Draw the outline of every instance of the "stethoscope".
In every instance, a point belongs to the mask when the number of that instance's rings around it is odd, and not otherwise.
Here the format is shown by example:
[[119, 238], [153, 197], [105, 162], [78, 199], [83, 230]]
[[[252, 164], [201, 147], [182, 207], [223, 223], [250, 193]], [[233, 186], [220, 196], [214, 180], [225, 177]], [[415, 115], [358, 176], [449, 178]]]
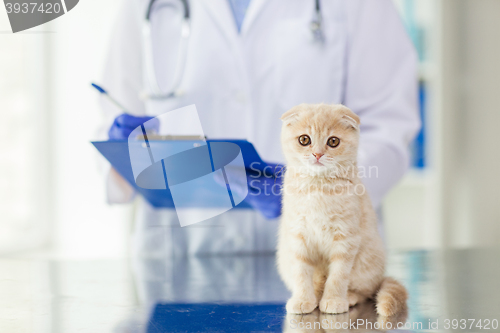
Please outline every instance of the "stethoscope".
[[[184, 14], [181, 25], [180, 44], [178, 56], [177, 66], [175, 70], [171, 86], [166, 90], [161, 89], [158, 82], [154, 65], [153, 46], [151, 31], [151, 16], [153, 6], [156, 0], [150, 0], [147, 10], [143, 29], [144, 57], [145, 73], [147, 84], [149, 88], [149, 92], [143, 92], [140, 97], [144, 100], [162, 100], [181, 96], [184, 92], [179, 88], [182, 78], [184, 72], [187, 53], [188, 40], [190, 36], [190, 9], [188, 0], [179, 0], [183, 7]], [[310, 24], [310, 28], [314, 41], [320, 43], [324, 43], [324, 37], [322, 23], [321, 7], [320, 0], [315, 0], [315, 13], [313, 19]]]

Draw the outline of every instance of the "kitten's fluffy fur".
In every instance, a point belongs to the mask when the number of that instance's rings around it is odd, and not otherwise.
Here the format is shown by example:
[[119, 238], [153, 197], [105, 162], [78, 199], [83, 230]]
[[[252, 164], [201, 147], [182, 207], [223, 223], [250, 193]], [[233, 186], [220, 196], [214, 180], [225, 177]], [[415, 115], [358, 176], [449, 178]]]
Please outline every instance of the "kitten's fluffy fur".
[[[291, 109], [282, 116], [283, 123], [281, 140], [287, 164], [284, 182], [283, 211], [279, 234], [277, 257], [278, 270], [287, 287], [292, 291], [292, 296], [285, 307], [289, 313], [311, 313], [318, 305], [320, 311], [327, 313], [344, 313], [352, 306], [372, 297], [376, 297], [377, 311], [381, 316], [391, 316], [406, 306], [407, 293], [404, 287], [393, 279], [384, 277], [385, 256], [383, 243], [377, 229], [376, 214], [358, 176], [357, 163], [357, 154], [359, 138], [359, 117], [343, 105], [310, 105], [302, 104]], [[340, 144], [335, 148], [328, 147], [327, 142], [330, 137], [340, 138]], [[305, 134], [310, 137], [311, 144], [303, 147], [299, 142], [299, 137]]]

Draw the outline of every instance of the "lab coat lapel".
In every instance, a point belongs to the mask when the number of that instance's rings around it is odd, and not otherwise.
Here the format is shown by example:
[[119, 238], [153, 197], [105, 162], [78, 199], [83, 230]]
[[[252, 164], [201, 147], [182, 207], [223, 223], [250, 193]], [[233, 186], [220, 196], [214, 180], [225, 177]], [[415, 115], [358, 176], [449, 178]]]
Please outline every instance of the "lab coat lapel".
[[235, 21], [232, 13], [230, 7], [228, 0], [200, 0], [199, 2], [203, 5], [208, 12], [210, 16], [214, 21], [216, 25], [220, 28], [222, 34], [227, 38], [230, 43], [234, 42], [238, 37], [238, 33]]
[[245, 15], [241, 29], [241, 35], [244, 36], [248, 33], [249, 30], [256, 20], [256, 19], [261, 13], [263, 9], [271, 0], [251, 0], [249, 6]]

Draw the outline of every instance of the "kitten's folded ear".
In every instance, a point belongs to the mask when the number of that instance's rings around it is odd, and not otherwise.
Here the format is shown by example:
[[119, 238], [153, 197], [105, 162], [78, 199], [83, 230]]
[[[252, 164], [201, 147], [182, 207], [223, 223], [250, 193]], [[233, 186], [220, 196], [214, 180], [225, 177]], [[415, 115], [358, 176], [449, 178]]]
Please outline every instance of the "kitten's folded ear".
[[344, 114], [341, 119], [341, 122], [351, 128], [356, 129], [354, 130], [359, 130], [360, 120], [360, 119], [356, 114], [351, 111], [350, 110], [349, 114]]
[[284, 125], [288, 126], [294, 123], [299, 118], [299, 114], [309, 109], [311, 105], [309, 105], [304, 103], [293, 107], [282, 115], [280, 119], [282, 120]]
[[297, 118], [298, 117], [297, 113], [290, 113], [286, 112], [281, 118], [283, 124], [287, 126], [292, 124]]
[[297, 120], [299, 111], [297, 108], [292, 108], [284, 113], [281, 117], [280, 119], [282, 120], [283, 124], [287, 126], [290, 125]]

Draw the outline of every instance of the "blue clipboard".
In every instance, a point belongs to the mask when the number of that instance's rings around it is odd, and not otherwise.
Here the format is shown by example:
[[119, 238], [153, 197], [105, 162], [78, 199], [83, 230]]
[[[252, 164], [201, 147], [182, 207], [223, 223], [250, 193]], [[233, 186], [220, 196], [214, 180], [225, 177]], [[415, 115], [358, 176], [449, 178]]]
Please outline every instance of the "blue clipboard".
[[[115, 140], [113, 141], [97, 141], [92, 143], [97, 149], [110, 163], [119, 174], [127, 180], [129, 184], [149, 202], [154, 208], [175, 208], [170, 188], [160, 190], [156, 189], [147, 189], [137, 186], [134, 176], [130, 159], [129, 151], [128, 140]], [[267, 164], [262, 161], [255, 148], [251, 143], [245, 140], [239, 140], [225, 139], [223, 140], [206, 140], [207, 144], [218, 142], [228, 142], [236, 144], [240, 147], [244, 162], [245, 168], [254, 171], [263, 171]], [[150, 141], [150, 145], [160, 145], [162, 150], [170, 150], [174, 153], [183, 151], [201, 144], [205, 144], [205, 141], [191, 140], [173, 140], [169, 141]], [[252, 208], [249, 204], [243, 201], [233, 208]]]

